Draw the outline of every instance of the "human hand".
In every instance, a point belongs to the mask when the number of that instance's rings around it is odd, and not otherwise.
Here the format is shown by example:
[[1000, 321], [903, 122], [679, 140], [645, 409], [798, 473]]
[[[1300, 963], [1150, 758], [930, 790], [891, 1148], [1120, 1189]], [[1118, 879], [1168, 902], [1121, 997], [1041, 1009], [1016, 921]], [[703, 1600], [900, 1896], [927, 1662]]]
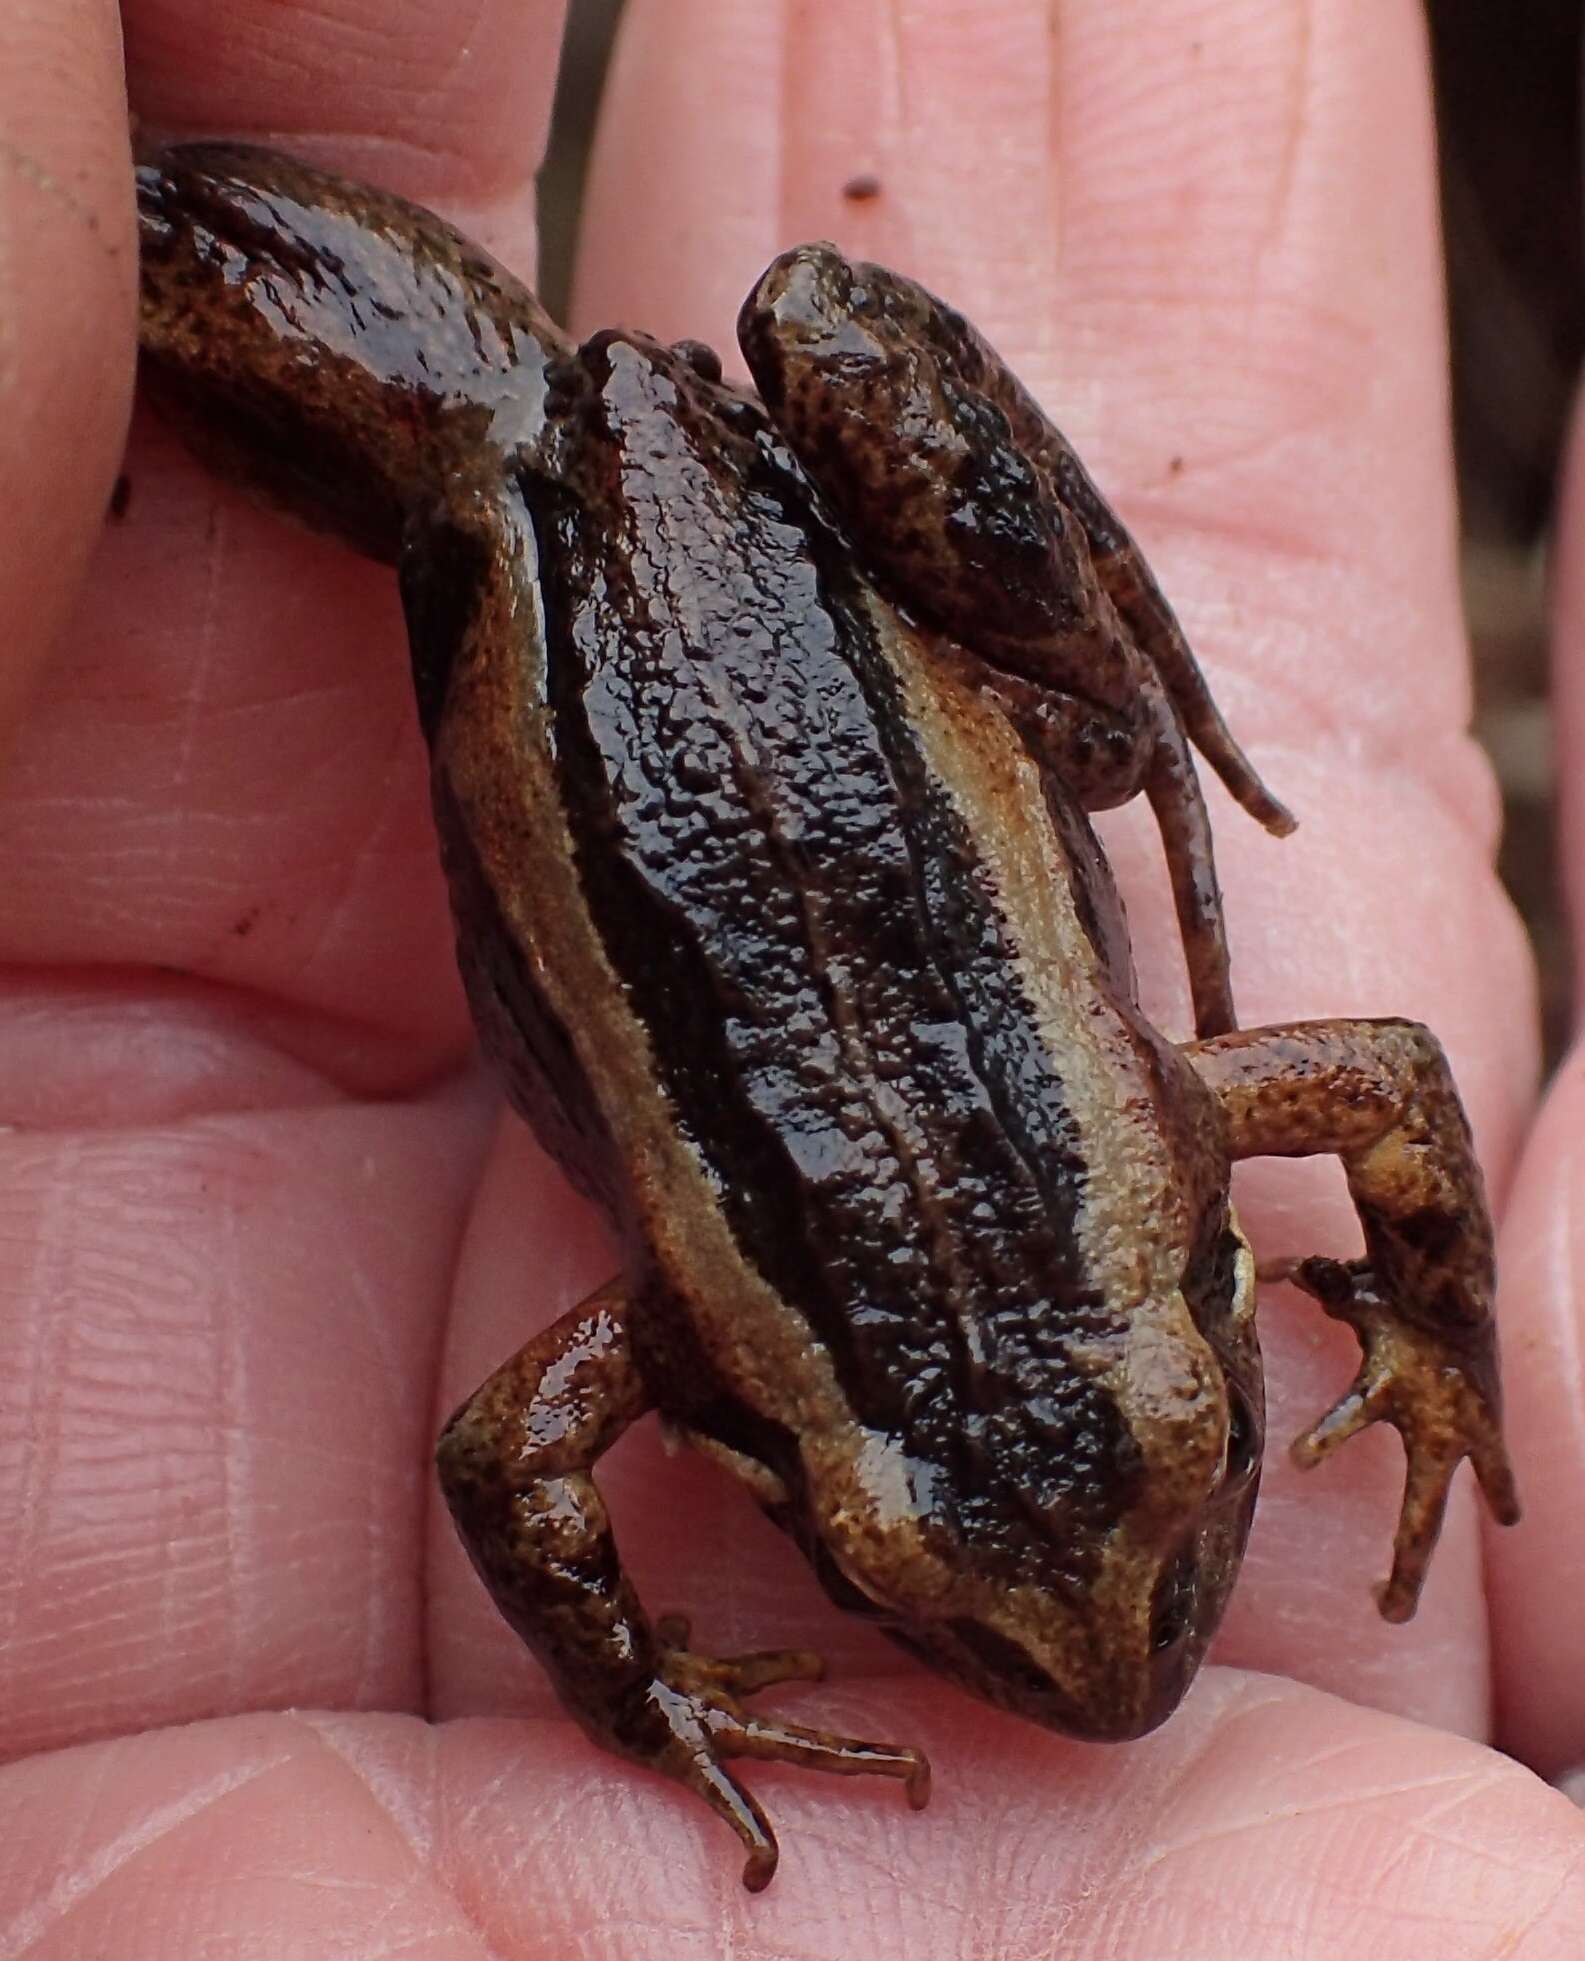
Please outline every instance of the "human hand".
[[[1120, 1750], [1075, 1746], [974, 1706], [830, 1610], [788, 1546], [708, 1466], [661, 1462], [652, 1426], [623, 1442], [599, 1473], [644, 1598], [693, 1610], [713, 1646], [813, 1645], [829, 1656], [832, 1683], [783, 1704], [798, 1715], [925, 1746], [937, 1770], [933, 1808], [778, 1768], [750, 1773], [784, 1843], [775, 1889], [748, 1901], [735, 1843], [686, 1796], [589, 1749], [468, 1573], [433, 1494], [428, 1442], [459, 1394], [611, 1269], [601, 1230], [472, 1081], [391, 579], [217, 489], [154, 423], [137, 429], [128, 516], [98, 535], [119, 436], [134, 286], [113, 15], [81, 0], [52, 21], [0, 28], [7, 287], [21, 297], [0, 372], [15, 437], [0, 468], [11, 549], [0, 602], [15, 750], [0, 809], [9, 1244], [0, 1502], [16, 1526], [5, 1598], [0, 1954], [698, 1951], [874, 1953], [1409, 1953], [1574, 1952], [1585, 1928], [1576, 1814], [1477, 1740], [1501, 1717], [1549, 1769], [1580, 1756], [1572, 1497], [1582, 1486], [1578, 1382], [1558, 1363], [1577, 1320], [1559, 1244], [1571, 1130], [1565, 1091], [1531, 1144], [1509, 1242], [1508, 1392], [1529, 1523], [1482, 1552], [1467, 1478], [1415, 1624], [1374, 1617], [1402, 1473], [1395, 1443], [1376, 1435], [1302, 1481], [1280, 1450], [1352, 1372], [1350, 1340], [1289, 1295], [1263, 1310], [1277, 1450], [1220, 1659], [1267, 1675], [1212, 1669], [1161, 1733]], [[1283, 0], [1046, 7], [752, 9], [634, 0], [587, 204], [577, 325], [619, 320], [724, 344], [741, 293], [778, 246], [822, 233], [917, 275], [970, 313], [1053, 411], [1151, 554], [1229, 716], [1303, 826], [1282, 845], [1215, 803], [1244, 1019], [1358, 1012], [1422, 1015], [1448, 1044], [1499, 1195], [1511, 1177], [1534, 1066], [1525, 950], [1489, 869], [1495, 795], [1471, 746], [1453, 566], [1429, 120], [1416, 9]], [[522, 268], [561, 18], [553, 6], [360, 10], [164, 0], [125, 8], [135, 108], [160, 131], [255, 134], [434, 203]], [[1341, 1193], [1314, 1167], [1260, 1167], [1239, 1192], [1263, 1253], [1347, 1245]], [[1169, 908], [1148, 823], [1128, 812], [1106, 828], [1132, 899], [1148, 1002], [1185, 1027]]]

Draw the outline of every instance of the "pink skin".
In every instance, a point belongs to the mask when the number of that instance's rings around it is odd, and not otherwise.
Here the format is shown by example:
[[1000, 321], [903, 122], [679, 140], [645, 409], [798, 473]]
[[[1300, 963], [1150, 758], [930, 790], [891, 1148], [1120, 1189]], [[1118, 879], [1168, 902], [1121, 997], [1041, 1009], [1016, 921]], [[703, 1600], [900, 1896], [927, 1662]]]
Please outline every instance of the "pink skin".
[[[1131, 1749], [1074, 1747], [960, 1699], [828, 1610], [794, 1554], [717, 1475], [633, 1434], [604, 1480], [645, 1597], [693, 1611], [711, 1643], [820, 1645], [835, 1678], [783, 1707], [930, 1750], [938, 1778], [931, 1810], [778, 1767], [755, 1773], [785, 1848], [775, 1889], [749, 1901], [732, 1841], [683, 1794], [594, 1752], [562, 1717], [463, 1565], [426, 1472], [429, 1434], [462, 1390], [609, 1269], [601, 1232], [472, 1077], [389, 579], [217, 491], [155, 426], [136, 429], [129, 517], [102, 530], [130, 378], [132, 251], [114, 10], [74, 0], [0, 22], [0, 702], [13, 748], [0, 802], [1, 1114], [0, 1507], [13, 1524], [0, 1593], [0, 1954], [555, 1955], [851, 1954], [853, 1927], [907, 1955], [1312, 1953], [1577, 1955], [1585, 1946], [1585, 1830], [1570, 1804], [1478, 1740], [1496, 1737], [1550, 1773], [1585, 1759], [1579, 1330], [1585, 1073], [1566, 1077], [1520, 1158], [1535, 1069], [1527, 954], [1489, 869], [1496, 805], [1487, 769], [1461, 732], [1469, 704], [1455, 592], [1425, 58], [1412, 0], [790, 5], [633, 0], [590, 189], [578, 317], [723, 340], [747, 282], [779, 245], [820, 234], [915, 273], [965, 306], [1048, 402], [1153, 555], [1235, 727], [1304, 827], [1276, 845], [1214, 796], [1243, 1015], [1420, 1014], [1451, 1049], [1508, 1222], [1505, 1337], [1525, 1526], [1482, 1542], [1465, 1476], [1419, 1620], [1400, 1630], [1375, 1619], [1401, 1460], [1386, 1437], [1301, 1480], [1279, 1448], [1346, 1381], [1351, 1343], [1287, 1294], [1264, 1317], [1279, 1447], [1221, 1661], [1171, 1724]], [[561, 19], [558, 6], [128, 0], [132, 101], [158, 129], [262, 135], [426, 198], [531, 267], [531, 193]], [[1258, 1168], [1239, 1187], [1256, 1244], [1270, 1254], [1348, 1246], [1338, 1181], [1314, 1167]], [[1148, 824], [1129, 813], [1108, 827], [1132, 899], [1148, 998], [1180, 1029], [1184, 997]], [[1585, 751], [1585, 577], [1564, 576], [1565, 740]], [[869, 171], [883, 195], [845, 203], [840, 186]], [[1585, 865], [1585, 798], [1566, 813]]]
[[[1581, 1532], [1581, 1494], [1585, 1484], [1585, 1050], [1578, 1046], [1557, 1077], [1526, 1147], [1502, 1235], [1511, 1423], [1541, 1473], [1531, 1475], [1526, 1523], [1514, 1534], [1494, 1535], [1488, 1550], [1498, 1714], [1504, 1741], [1549, 1776], [1573, 1771], [1569, 1786], [1585, 1799], [1585, 1696], [1581, 1687], [1578, 1634], [1585, 1602], [1585, 1536]], [[1565, 886], [1576, 925], [1574, 967], [1585, 999], [1585, 800], [1585, 505], [1585, 423], [1577, 417], [1558, 515], [1559, 556], [1555, 591], [1556, 749]], [[1532, 1602], [1552, 1601], [1552, 1611], [1538, 1612]]]

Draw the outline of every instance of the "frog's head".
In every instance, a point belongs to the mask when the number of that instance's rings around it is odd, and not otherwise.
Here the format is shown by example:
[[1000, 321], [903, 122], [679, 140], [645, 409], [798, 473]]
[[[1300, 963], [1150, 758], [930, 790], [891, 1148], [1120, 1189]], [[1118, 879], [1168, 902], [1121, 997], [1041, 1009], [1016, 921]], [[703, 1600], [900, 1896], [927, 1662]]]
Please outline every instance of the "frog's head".
[[1125, 1517], [1108, 1537], [1088, 1586], [1059, 1569], [1043, 1583], [1036, 1577], [998, 1585], [993, 1562], [969, 1557], [962, 1602], [951, 1613], [888, 1630], [921, 1658], [985, 1700], [1065, 1734], [1093, 1741], [1126, 1741], [1148, 1733], [1172, 1713], [1189, 1687], [1220, 1622], [1238, 1571], [1253, 1509], [1257, 1476], [1220, 1480], [1174, 1544], [1159, 1536], [1159, 1521], [1146, 1526]]
[[[1052, 473], [1052, 459], [1064, 447], [1000, 358], [961, 314], [913, 280], [874, 264], [849, 260], [830, 244], [793, 247], [772, 263], [744, 303], [737, 326], [742, 350], [771, 419], [883, 591], [912, 617], [1002, 668], [1043, 675], [1077, 607], [1096, 605], [1095, 576], [1084, 527]], [[1138, 781], [1126, 772], [1108, 797], [1127, 796]]]
[[[914, 281], [879, 265], [850, 260], [829, 242], [812, 242], [783, 251], [767, 268], [740, 308], [736, 335], [764, 405], [810, 473], [828, 494], [838, 492], [854, 461], [847, 453], [882, 429], [902, 432], [902, 444], [888, 444], [888, 455], [922, 441], [937, 464], [950, 472], [960, 454], [986, 441], [985, 411], [976, 394], [992, 358], [967, 320]], [[833, 468], [837, 456], [848, 456], [844, 470]], [[972, 426], [956, 427], [966, 413]]]
[[1254, 1507], [1263, 1434], [1260, 1380], [1252, 1329], [1253, 1261], [1239, 1236], [1228, 1286], [1202, 1334], [1183, 1291], [1134, 1310], [1120, 1352], [1099, 1376], [1101, 1421], [1070, 1424], [1066, 1464], [1039, 1432], [1049, 1419], [1035, 1406], [1002, 1410], [996, 1423], [964, 1425], [969, 1445], [950, 1474], [870, 1432], [838, 1477], [816, 1476], [809, 1486], [817, 1568], [837, 1598], [874, 1616], [900, 1642], [966, 1689], [1056, 1730], [1094, 1740], [1127, 1740], [1155, 1728], [1181, 1700], [1215, 1632], [1236, 1577]]

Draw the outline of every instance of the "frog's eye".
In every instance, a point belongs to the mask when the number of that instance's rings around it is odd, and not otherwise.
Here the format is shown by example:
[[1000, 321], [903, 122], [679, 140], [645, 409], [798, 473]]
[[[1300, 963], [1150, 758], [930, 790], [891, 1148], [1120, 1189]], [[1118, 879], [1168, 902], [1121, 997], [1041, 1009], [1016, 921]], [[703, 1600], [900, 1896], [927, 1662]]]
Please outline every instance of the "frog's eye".
[[1193, 1545], [1183, 1548], [1163, 1572], [1157, 1586], [1150, 1633], [1150, 1644], [1153, 1652], [1159, 1653], [1177, 1645], [1192, 1628], [1197, 1595], [1198, 1570]]
[[722, 363], [716, 350], [706, 343], [695, 339], [684, 339], [673, 343], [673, 350], [700, 378], [710, 383], [720, 383], [723, 377]]
[[1246, 1396], [1230, 1382], [1227, 1386], [1229, 1410], [1225, 1476], [1229, 1481], [1246, 1479], [1255, 1470], [1258, 1442], [1253, 1412]]

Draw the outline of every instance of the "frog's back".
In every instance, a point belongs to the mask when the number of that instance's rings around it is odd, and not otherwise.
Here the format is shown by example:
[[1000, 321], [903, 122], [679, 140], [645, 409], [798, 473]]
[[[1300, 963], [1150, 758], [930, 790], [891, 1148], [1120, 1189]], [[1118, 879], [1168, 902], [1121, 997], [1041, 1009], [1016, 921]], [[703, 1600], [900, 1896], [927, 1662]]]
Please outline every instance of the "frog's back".
[[[847, 1408], [923, 1463], [1010, 1457], [1026, 1487], [1057, 1480], [1051, 1501], [1114, 1508], [1130, 1440], [1102, 1376], [1129, 1302], [1176, 1289], [1201, 1204], [1215, 1237], [1222, 1191], [1213, 1170], [1199, 1194], [1162, 1112], [1198, 1095], [1192, 1077], [1138, 1020], [1111, 888], [1082, 816], [1054, 806], [1012, 730], [945, 651], [926, 648], [861, 586], [752, 413], [727, 437], [677, 411], [694, 380], [619, 337], [594, 359], [595, 380], [568, 413], [568, 467], [528, 481], [545, 621], [537, 719], [569, 839], [568, 864], [616, 987], [606, 1029], [595, 985], [565, 1014], [598, 1122], [629, 1187], [616, 1199], [726, 1395], [805, 1439], [823, 1392], [807, 1350], [810, 1329]], [[556, 990], [557, 947], [544, 942], [529, 965]]]

